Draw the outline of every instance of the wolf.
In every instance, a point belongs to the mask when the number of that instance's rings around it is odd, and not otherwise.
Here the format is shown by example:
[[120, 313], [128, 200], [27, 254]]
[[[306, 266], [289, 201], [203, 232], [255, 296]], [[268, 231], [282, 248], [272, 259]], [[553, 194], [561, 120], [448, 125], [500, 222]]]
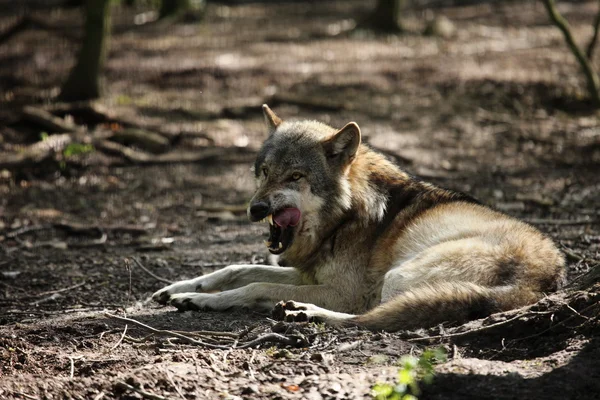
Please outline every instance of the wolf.
[[270, 253], [277, 255], [285, 266], [253, 265], [233, 265], [203, 276], [175, 283], [155, 293], [152, 299], [163, 304], [169, 303], [181, 310], [226, 310], [235, 306], [264, 311], [274, 308], [274, 317], [290, 321], [317, 320], [336, 326], [357, 326], [372, 330], [394, 331], [429, 327], [444, 323], [460, 323], [529, 304], [560, 288], [564, 280], [564, 258], [552, 241], [532, 226], [483, 205], [469, 195], [439, 187], [413, 177], [382, 155], [361, 142], [361, 129], [352, 121], [339, 130], [315, 121], [283, 121], [266, 105], [262, 107], [269, 134], [257, 156], [254, 167], [257, 189], [247, 209], [250, 222], [268, 221], [270, 237], [265, 243]]

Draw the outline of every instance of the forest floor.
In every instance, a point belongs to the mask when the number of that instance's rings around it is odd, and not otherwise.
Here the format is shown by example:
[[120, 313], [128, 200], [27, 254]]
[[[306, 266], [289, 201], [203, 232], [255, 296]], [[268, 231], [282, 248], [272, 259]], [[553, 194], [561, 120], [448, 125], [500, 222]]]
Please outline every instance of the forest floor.
[[[367, 398], [374, 383], [395, 381], [400, 356], [440, 345], [447, 347], [450, 360], [437, 366], [433, 384], [424, 386], [423, 399], [483, 398], [596, 399], [600, 397], [600, 283], [580, 278], [600, 264], [600, 118], [586, 103], [578, 66], [538, 2], [440, 8], [434, 14], [447, 16], [457, 27], [454, 35], [444, 38], [423, 36], [413, 32], [402, 36], [374, 35], [367, 31], [348, 31], [370, 6], [362, 1], [251, 3], [231, 7], [210, 3], [205, 20], [165, 26], [133, 24], [144, 20], [144, 9], [115, 9], [113, 36], [105, 74], [107, 95], [98, 103], [113, 116], [100, 121], [72, 111], [74, 122], [118, 131], [124, 123], [159, 132], [169, 139], [169, 151], [208, 155], [194, 162], [136, 164], [100, 151], [84, 152], [32, 167], [0, 171], [0, 399], [45, 399], [222, 398], [226, 399]], [[407, 170], [443, 186], [468, 192], [491, 206], [533, 223], [556, 241], [567, 256], [570, 287], [530, 307], [452, 328], [441, 327], [424, 332], [374, 333], [309, 324], [275, 324], [268, 316], [249, 312], [179, 312], [150, 302], [151, 294], [169, 281], [193, 277], [232, 263], [264, 263], [266, 226], [247, 222], [244, 207], [253, 190], [251, 159], [267, 135], [259, 107], [266, 102], [283, 118], [312, 118], [340, 127], [350, 120], [359, 123], [367, 143], [398, 161]], [[81, 24], [77, 9], [32, 12], [44, 25], [34, 25], [0, 45], [0, 150], [7, 155], [40, 140], [42, 128], [18, 118], [23, 106], [50, 107], [75, 57]], [[597, 1], [560, 4], [581, 43], [589, 39]], [[116, 319], [114, 315], [131, 318], [154, 328], [172, 330], [225, 348], [219, 350], [158, 335], [135, 323]], [[19, 20], [6, 0], [0, 3], [0, 33]], [[297, 347], [269, 341], [272, 332], [300, 341]], [[409, 19], [417, 30], [426, 13], [416, 12]], [[243, 349], [234, 348], [256, 339], [263, 343]], [[200, 331], [224, 332], [220, 336]]]

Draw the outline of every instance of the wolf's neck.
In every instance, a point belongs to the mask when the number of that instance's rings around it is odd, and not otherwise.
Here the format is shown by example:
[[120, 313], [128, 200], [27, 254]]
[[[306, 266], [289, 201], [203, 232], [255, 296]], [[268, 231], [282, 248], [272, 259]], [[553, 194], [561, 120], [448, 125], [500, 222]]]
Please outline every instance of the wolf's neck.
[[380, 222], [385, 217], [391, 197], [390, 189], [412, 182], [410, 176], [388, 160], [382, 155], [371, 150], [365, 146], [361, 146], [354, 162], [350, 165], [346, 180], [347, 182], [346, 189], [350, 200], [349, 204], [351, 212], [355, 213], [363, 225]]

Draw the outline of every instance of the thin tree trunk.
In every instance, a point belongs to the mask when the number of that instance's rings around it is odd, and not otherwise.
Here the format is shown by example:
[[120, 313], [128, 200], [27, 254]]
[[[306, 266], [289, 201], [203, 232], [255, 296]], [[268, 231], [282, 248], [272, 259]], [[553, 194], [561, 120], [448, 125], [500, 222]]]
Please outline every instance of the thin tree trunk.
[[186, 12], [191, 9], [191, 4], [190, 0], [162, 0], [159, 15], [159, 19], [161, 19], [178, 16]]
[[594, 28], [593, 35], [589, 43], [586, 52], [587, 59], [591, 61], [593, 57], [593, 53], [596, 45], [599, 31], [600, 27], [600, 1], [598, 1], [599, 8], [594, 22]]
[[101, 96], [101, 71], [103, 67], [108, 45], [110, 34], [110, 0], [86, 0], [86, 17], [84, 37], [83, 41], [76, 64], [71, 71], [65, 83], [62, 88], [59, 98], [66, 101], [76, 101], [97, 98]]
[[561, 31], [569, 48], [579, 63], [583, 71], [585, 76], [590, 97], [596, 107], [600, 107], [600, 81], [597, 74], [588, 59], [576, 43], [573, 37], [568, 23], [556, 9], [554, 0], [542, 0], [552, 21]]
[[402, 32], [403, 30], [401, 19], [402, 10], [405, 6], [406, 0], [378, 0], [375, 10], [370, 15], [365, 22], [365, 24], [372, 29], [387, 32]]

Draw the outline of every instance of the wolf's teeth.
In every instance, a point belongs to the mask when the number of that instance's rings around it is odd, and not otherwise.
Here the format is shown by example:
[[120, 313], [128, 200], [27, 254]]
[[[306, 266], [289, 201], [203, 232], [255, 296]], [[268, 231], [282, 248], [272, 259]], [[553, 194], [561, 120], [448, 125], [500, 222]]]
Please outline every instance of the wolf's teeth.
[[267, 247], [271, 247], [272, 243], [271, 241], [264, 241], [264, 243]]
[[271, 226], [272, 224], [273, 226], [273, 218], [272, 214], [269, 214], [266, 218]]
[[283, 246], [281, 242], [280, 243], [279, 241], [278, 247], [280, 250]]

